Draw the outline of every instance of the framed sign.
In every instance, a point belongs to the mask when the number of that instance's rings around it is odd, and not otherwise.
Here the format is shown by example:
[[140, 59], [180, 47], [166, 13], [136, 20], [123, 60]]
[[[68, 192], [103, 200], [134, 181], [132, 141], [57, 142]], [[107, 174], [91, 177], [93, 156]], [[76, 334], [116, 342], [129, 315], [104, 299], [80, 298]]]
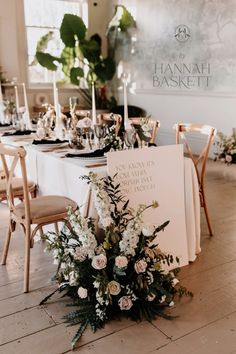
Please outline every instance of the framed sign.
[[[159, 207], [155, 209], [148, 209], [144, 214], [144, 221], [149, 224], [157, 226], [168, 220], [170, 221], [169, 225], [165, 228], [164, 232], [159, 233], [157, 240], [162, 250], [180, 258], [180, 266], [188, 264], [188, 258], [186, 228], [185, 212], [184, 173], [183, 146], [181, 145], [168, 146], [129, 150], [108, 153], [108, 172], [111, 177], [118, 172], [117, 178], [121, 186], [121, 189], [126, 197], [130, 200], [130, 206], [136, 209], [139, 204], [144, 204], [148, 205], [155, 200], [159, 203]], [[178, 266], [175, 263], [174, 267]]]

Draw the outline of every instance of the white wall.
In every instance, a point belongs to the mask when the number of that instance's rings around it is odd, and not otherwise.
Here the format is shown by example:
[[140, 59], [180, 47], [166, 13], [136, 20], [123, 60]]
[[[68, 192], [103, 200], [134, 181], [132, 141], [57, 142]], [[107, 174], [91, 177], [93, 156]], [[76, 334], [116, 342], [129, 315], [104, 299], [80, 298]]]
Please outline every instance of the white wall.
[[[231, 133], [232, 127], [236, 127], [236, 84], [233, 90], [235, 92], [225, 92], [221, 94], [213, 90], [208, 92], [203, 90], [199, 93], [194, 91], [189, 94], [183, 91], [173, 92], [166, 90], [162, 92], [156, 88], [152, 88], [152, 76], [155, 70], [151, 68], [156, 59], [160, 57], [164, 60], [176, 52], [176, 48], [174, 42], [172, 45], [173, 30], [175, 26], [173, 14], [173, 7], [178, 6], [178, 22], [180, 17], [183, 16], [183, 22], [187, 19], [186, 13], [192, 5], [193, 9], [195, 5], [195, 0], [190, 0], [187, 2], [184, 0], [175, 1], [165, 0], [120, 0], [119, 2], [130, 8], [134, 7], [137, 21], [137, 29], [136, 33], [138, 43], [144, 43], [146, 46], [141, 47], [141, 51], [139, 45], [137, 52], [127, 60], [127, 51], [124, 52], [126, 69], [128, 72], [132, 65], [131, 76], [131, 82], [133, 75], [133, 80], [138, 88], [134, 94], [129, 93], [129, 104], [135, 105], [144, 108], [152, 117], [160, 120], [161, 124], [161, 128], [158, 134], [160, 144], [174, 142], [174, 133], [172, 128], [175, 122], [195, 122], [208, 124], [227, 134]], [[195, 47], [196, 58], [202, 57]], [[162, 6], [166, 5], [163, 14], [161, 15]], [[217, 0], [218, 3], [224, 3], [224, 0]], [[164, 52], [159, 53], [161, 45]], [[193, 37], [195, 34], [195, 27], [193, 26]], [[235, 80], [232, 76], [231, 86]], [[122, 102], [122, 93], [119, 100]], [[152, 52], [156, 56], [152, 58]], [[114, 0], [113, 5], [118, 2]], [[217, 76], [216, 70], [213, 74]], [[141, 52], [145, 47], [145, 52]], [[165, 20], [169, 18], [169, 22]]]

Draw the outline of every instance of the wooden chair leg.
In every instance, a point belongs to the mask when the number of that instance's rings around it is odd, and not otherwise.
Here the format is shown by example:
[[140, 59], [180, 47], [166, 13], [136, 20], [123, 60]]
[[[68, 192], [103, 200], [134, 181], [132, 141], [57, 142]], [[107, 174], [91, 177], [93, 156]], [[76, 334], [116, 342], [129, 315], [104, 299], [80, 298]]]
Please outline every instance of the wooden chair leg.
[[9, 224], [6, 237], [4, 245], [3, 253], [2, 258], [2, 265], [5, 265], [6, 263], [8, 253], [11, 237], [12, 231], [12, 227], [11, 222], [10, 220]]
[[212, 238], [213, 234], [213, 233], [210, 220], [207, 206], [206, 202], [205, 195], [204, 191], [202, 191], [202, 205], [204, 209], [205, 214], [208, 227], [209, 233], [209, 234]]
[[31, 241], [30, 243], [31, 235], [31, 231], [30, 227], [26, 227], [25, 238], [25, 251], [24, 268], [24, 293], [28, 293], [29, 291], [29, 280], [30, 262], [30, 249]]
[[35, 188], [31, 193], [30, 192], [31, 196], [32, 199], [37, 197], [37, 188]]
[[58, 222], [54, 223], [55, 232], [58, 236], [59, 232], [58, 223], [56, 223]]

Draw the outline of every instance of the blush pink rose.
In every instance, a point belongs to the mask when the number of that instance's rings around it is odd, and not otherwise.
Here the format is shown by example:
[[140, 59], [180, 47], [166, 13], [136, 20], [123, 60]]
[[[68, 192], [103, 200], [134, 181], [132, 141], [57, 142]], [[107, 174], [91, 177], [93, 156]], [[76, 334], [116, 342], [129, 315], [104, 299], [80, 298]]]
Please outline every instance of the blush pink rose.
[[130, 310], [130, 309], [133, 305], [132, 301], [129, 296], [124, 296], [120, 298], [118, 302], [119, 306], [121, 310]]
[[88, 292], [86, 288], [80, 287], [78, 289], [78, 296], [82, 299], [83, 299], [87, 298]]
[[144, 273], [146, 271], [147, 265], [146, 260], [145, 262], [142, 258], [141, 260], [137, 261], [134, 266], [136, 273]]
[[122, 268], [126, 267], [128, 264], [128, 260], [126, 256], [117, 256], [115, 259], [115, 265], [119, 268], [121, 269]]
[[99, 255], [97, 255], [93, 257], [92, 262], [92, 267], [95, 269], [100, 270], [105, 268], [107, 264], [107, 257], [105, 255], [101, 254]]

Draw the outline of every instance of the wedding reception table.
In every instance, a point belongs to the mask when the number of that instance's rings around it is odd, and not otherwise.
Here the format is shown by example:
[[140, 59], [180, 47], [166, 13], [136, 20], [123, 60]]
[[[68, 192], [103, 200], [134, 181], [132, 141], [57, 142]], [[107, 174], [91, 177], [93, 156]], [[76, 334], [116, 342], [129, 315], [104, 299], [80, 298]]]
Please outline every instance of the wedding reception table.
[[[98, 176], [103, 177], [107, 175], [107, 165], [93, 165], [89, 166], [75, 158], [64, 158], [65, 153], [65, 149], [56, 149], [52, 151], [54, 147], [48, 148], [30, 144], [35, 136], [32, 134], [29, 136], [25, 136], [19, 137], [7, 136], [0, 138], [3, 143], [20, 146], [24, 146], [27, 152], [27, 168], [28, 178], [39, 184], [39, 195], [59, 195], [66, 196], [76, 201], [84, 214], [92, 216], [96, 215], [89, 187], [84, 180], [79, 177], [87, 174], [92, 171], [98, 174]], [[197, 254], [201, 251], [200, 244], [200, 208], [198, 187], [198, 183], [193, 163], [190, 159], [184, 158], [184, 168], [185, 214], [187, 241], [188, 257], [188, 261], [194, 261]]]

